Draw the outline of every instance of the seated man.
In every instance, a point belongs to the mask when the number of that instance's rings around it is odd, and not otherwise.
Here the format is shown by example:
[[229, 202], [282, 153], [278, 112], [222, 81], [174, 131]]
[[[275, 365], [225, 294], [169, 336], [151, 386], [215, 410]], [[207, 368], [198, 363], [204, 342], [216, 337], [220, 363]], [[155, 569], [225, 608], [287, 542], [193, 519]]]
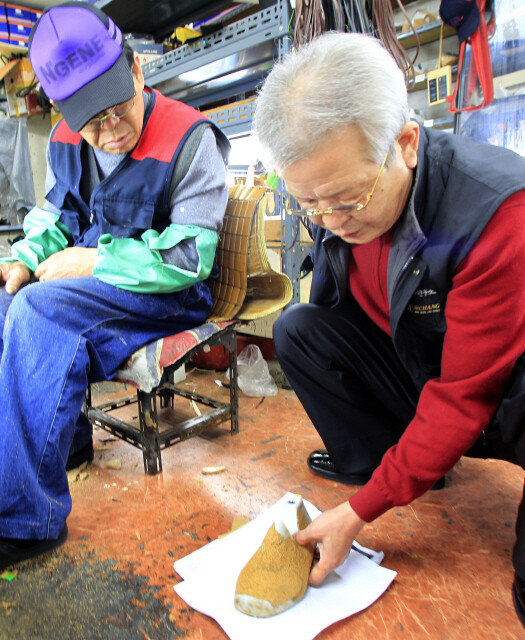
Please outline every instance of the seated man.
[[[327, 448], [312, 453], [307, 463], [314, 473], [338, 482], [363, 486], [349, 500], [326, 512], [296, 537], [301, 544], [317, 541], [321, 559], [311, 572], [311, 583], [317, 585], [344, 560], [360, 528], [396, 505], [406, 505], [439, 483], [463, 455], [500, 458], [525, 466], [525, 160], [511, 151], [468, 141], [445, 132], [428, 129], [409, 119], [404, 75], [377, 39], [359, 34], [324, 34], [302, 49], [294, 52], [271, 72], [258, 98], [255, 126], [268, 166], [279, 171], [302, 210], [295, 212], [313, 222], [314, 264], [310, 303], [291, 306], [274, 325], [275, 347], [284, 371]], [[525, 504], [523, 500], [518, 512], [513, 595], [518, 617], [525, 624]]]
[[105, 14], [88, 3], [67, 3], [46, 10], [33, 29], [29, 49], [32, 66], [44, 91], [64, 116], [52, 131], [47, 150], [46, 206], [30, 210], [24, 221], [25, 238], [12, 246], [12, 257], [0, 263], [0, 321], [4, 333], [0, 346], [0, 569], [58, 546], [67, 538], [66, 519], [72, 507], [65, 467], [93, 458], [91, 427], [81, 410], [88, 383], [112, 378], [123, 361], [144, 344], [206, 321], [212, 302], [207, 280], [216, 276], [215, 251], [227, 201], [226, 163], [229, 143], [222, 133], [197, 111], [146, 87], [137, 54], [124, 44], [120, 30]]

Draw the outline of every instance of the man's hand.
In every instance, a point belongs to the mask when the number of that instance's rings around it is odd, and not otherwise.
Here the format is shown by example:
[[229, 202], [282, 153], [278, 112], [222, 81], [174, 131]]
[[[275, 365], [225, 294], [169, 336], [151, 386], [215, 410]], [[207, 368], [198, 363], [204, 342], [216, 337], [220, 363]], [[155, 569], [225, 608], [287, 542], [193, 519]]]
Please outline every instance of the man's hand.
[[305, 545], [312, 541], [318, 544], [320, 558], [311, 571], [309, 582], [312, 586], [319, 586], [329, 573], [342, 564], [349, 555], [352, 543], [360, 530], [367, 523], [359, 518], [347, 501], [336, 507], [325, 512], [318, 517], [306, 528], [295, 535], [295, 539], [300, 545]]
[[17, 292], [22, 285], [29, 281], [30, 277], [30, 271], [24, 263], [20, 262], [13, 262], [9, 263], [0, 263], [0, 282], [5, 282], [5, 289], [8, 294], [13, 295]]
[[46, 281], [65, 278], [75, 278], [88, 276], [92, 276], [94, 266], [98, 253], [96, 248], [70, 247], [56, 253], [40, 263], [35, 271], [35, 277], [41, 281]]

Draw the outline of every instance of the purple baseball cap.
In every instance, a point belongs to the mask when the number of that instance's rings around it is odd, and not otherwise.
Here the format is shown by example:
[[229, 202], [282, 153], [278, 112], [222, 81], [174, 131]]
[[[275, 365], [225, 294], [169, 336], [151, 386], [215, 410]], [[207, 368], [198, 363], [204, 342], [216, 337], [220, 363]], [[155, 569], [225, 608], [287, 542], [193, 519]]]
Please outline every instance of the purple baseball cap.
[[87, 2], [66, 2], [47, 9], [33, 27], [29, 40], [29, 54], [32, 67], [46, 95], [55, 103], [73, 132], [78, 132], [90, 120], [98, 114], [116, 105], [130, 100], [136, 94], [130, 66], [122, 49], [123, 40], [121, 31], [109, 17], [100, 10]]
[[477, 30], [480, 24], [480, 14], [476, 0], [441, 0], [439, 13], [444, 23], [449, 25], [456, 29], [458, 37], [460, 43], [466, 40]]

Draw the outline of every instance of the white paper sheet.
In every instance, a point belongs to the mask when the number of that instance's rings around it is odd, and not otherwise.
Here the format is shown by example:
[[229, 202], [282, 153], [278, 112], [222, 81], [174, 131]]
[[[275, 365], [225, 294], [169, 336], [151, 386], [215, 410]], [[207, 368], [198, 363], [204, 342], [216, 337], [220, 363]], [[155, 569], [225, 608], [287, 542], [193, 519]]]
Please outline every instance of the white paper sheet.
[[[293, 495], [288, 493], [258, 518], [225, 537], [211, 543], [174, 563], [174, 568], [184, 581], [174, 586], [175, 591], [193, 608], [214, 618], [232, 640], [267, 640], [271, 638], [292, 638], [296, 640], [311, 640], [326, 627], [367, 607], [380, 597], [396, 576], [396, 572], [379, 566], [384, 555], [354, 544], [375, 557], [369, 559], [353, 550], [345, 563], [329, 576], [320, 588], [308, 587], [303, 599], [287, 610], [270, 618], [254, 618], [237, 611], [234, 606], [235, 587], [239, 573], [259, 546], [272, 523], [279, 515], [285, 502]], [[321, 513], [311, 503], [303, 501], [312, 520]]]

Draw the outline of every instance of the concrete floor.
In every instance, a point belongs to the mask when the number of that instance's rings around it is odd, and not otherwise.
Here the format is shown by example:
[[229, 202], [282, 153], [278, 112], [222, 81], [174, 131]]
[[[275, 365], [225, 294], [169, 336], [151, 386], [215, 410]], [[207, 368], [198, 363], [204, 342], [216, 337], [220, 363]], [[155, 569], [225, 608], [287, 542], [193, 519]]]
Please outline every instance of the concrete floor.
[[[223, 640], [227, 637], [216, 621], [191, 609], [175, 593], [172, 586], [181, 580], [173, 569], [173, 561], [197, 549], [230, 530], [234, 517], [253, 519], [288, 491], [299, 493], [322, 510], [336, 505], [357, 490], [312, 475], [305, 464], [309, 452], [323, 445], [292, 391], [279, 389], [279, 396], [262, 399], [240, 396], [240, 434], [231, 437], [227, 423], [203, 435], [178, 444], [162, 452], [164, 472], [157, 476], [145, 476], [140, 451], [121, 441], [107, 441], [111, 434], [95, 431], [95, 461], [71, 485], [74, 507], [68, 520], [69, 540], [59, 551], [18, 567], [13, 581], [0, 580], [0, 639], [32, 640], [151, 639]], [[525, 631], [515, 615], [510, 594], [513, 571], [510, 560], [516, 510], [523, 486], [523, 470], [504, 462], [463, 459], [449, 475], [446, 489], [429, 493], [407, 507], [395, 508], [360, 533], [361, 544], [385, 552], [384, 565], [399, 574], [385, 594], [368, 609], [328, 628], [317, 637], [321, 640], [436, 640], [513, 640], [525, 637]], [[212, 382], [222, 374], [195, 370], [183, 384], [205, 393], [228, 394]], [[226, 471], [217, 475], [202, 475], [202, 467], [224, 465]], [[121, 458], [120, 471], [105, 467], [112, 458]]]

